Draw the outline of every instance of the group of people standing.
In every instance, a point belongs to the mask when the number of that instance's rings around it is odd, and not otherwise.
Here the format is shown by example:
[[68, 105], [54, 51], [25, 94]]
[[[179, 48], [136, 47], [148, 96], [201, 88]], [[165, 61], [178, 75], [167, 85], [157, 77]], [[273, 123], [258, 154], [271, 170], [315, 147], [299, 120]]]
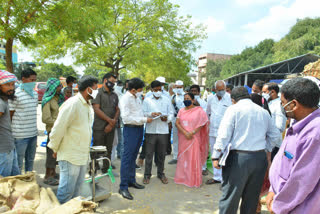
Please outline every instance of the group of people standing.
[[[174, 157], [167, 163], [176, 165], [174, 182], [191, 187], [201, 187], [204, 175], [208, 175], [207, 164], [208, 155], [212, 161], [213, 177], [204, 182], [208, 185], [221, 183], [222, 195], [219, 206], [220, 213], [225, 214], [237, 213], [240, 201], [240, 213], [259, 213], [260, 196], [268, 194], [266, 201], [269, 211], [276, 213], [320, 213], [320, 187], [320, 158], [319, 135], [320, 113], [318, 107], [320, 92], [318, 85], [306, 78], [297, 78], [287, 81], [281, 88], [275, 83], [268, 83], [258, 80], [253, 83], [251, 95], [245, 87], [234, 87], [221, 80], [216, 82], [212, 91], [207, 90], [202, 100], [199, 85], [192, 85], [186, 92], [183, 81], [178, 80], [168, 86], [168, 92], [164, 87], [166, 83], [164, 77], [159, 77], [150, 84], [150, 91], [143, 97], [144, 83], [140, 78], [134, 78], [122, 84], [111, 72], [103, 76], [102, 87], [98, 89], [98, 79], [91, 76], [84, 76], [78, 82], [79, 93], [73, 97], [72, 85], [76, 83], [76, 78], [67, 78], [67, 87], [63, 89], [59, 80], [50, 77], [47, 83], [47, 88], [42, 103], [42, 120], [45, 124], [48, 134], [45, 182], [50, 185], [59, 185], [57, 195], [59, 202], [64, 203], [78, 195], [86, 173], [89, 159], [89, 150], [92, 137], [94, 146], [107, 146], [107, 158], [111, 159], [116, 150], [116, 140], [120, 141], [117, 154], [121, 159], [119, 194], [132, 201], [133, 197], [127, 188], [145, 189], [144, 185], [139, 184], [135, 178], [137, 157], [142, 143], [142, 150], [137, 164], [141, 166], [145, 158], [145, 167], [142, 183], [147, 185], [151, 182], [153, 159], [157, 168], [157, 176], [161, 183], [166, 185], [169, 181], [164, 172], [165, 157], [172, 152]], [[22, 72], [22, 85], [15, 90], [16, 77], [7, 71], [0, 71], [0, 136], [1, 140], [0, 149], [0, 175], [5, 176], [20, 174], [25, 159], [24, 171], [32, 171], [37, 142], [36, 111], [38, 99], [33, 89], [37, 74], [30, 68]], [[109, 162], [106, 161], [99, 167], [104, 174], [110, 167]], [[59, 165], [60, 173], [56, 173], [57, 160]], [[173, 140], [171, 149], [171, 134]]]

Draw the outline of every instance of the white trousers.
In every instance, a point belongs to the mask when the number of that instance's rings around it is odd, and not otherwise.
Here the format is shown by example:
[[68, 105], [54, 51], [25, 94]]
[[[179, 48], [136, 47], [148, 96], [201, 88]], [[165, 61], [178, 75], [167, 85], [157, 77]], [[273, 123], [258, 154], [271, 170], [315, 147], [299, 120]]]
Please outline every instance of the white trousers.
[[173, 140], [173, 159], [177, 160], [178, 154], [178, 146], [179, 142], [178, 135], [178, 130], [175, 124], [176, 122], [176, 118], [173, 118], [172, 122], [172, 126]]
[[[222, 169], [218, 169], [214, 168], [213, 164], [212, 162], [213, 172], [213, 179], [221, 182], [222, 180]], [[216, 141], [216, 137], [213, 137], [211, 135], [209, 140], [210, 142], [210, 149], [212, 155], [213, 153], [214, 145]]]
[[114, 134], [114, 139], [113, 144], [111, 156], [111, 162], [114, 162], [116, 159], [116, 150], [118, 143], [118, 133], [116, 128]]

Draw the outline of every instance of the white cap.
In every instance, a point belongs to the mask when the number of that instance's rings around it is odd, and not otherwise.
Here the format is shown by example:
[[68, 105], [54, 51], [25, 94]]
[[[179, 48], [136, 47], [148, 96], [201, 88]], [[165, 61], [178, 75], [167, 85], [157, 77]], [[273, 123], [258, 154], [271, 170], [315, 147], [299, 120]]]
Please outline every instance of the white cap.
[[165, 77], [160, 77], [162, 76], [158, 77], [157, 76], [156, 80], [162, 83], [167, 83], [165, 81]]
[[183, 86], [183, 81], [179, 80], [177, 80], [175, 84], [175, 85], [182, 86]]

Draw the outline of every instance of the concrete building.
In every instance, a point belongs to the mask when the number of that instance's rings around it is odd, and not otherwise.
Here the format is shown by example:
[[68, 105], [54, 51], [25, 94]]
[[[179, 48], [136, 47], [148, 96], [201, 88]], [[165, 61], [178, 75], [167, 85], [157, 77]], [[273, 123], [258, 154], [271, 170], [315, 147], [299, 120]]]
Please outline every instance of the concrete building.
[[[6, 59], [5, 54], [6, 56], [5, 52], [6, 54], [5, 48], [5, 44], [4, 42], [0, 42], [0, 59], [4, 60], [5, 61]], [[13, 47], [12, 54], [12, 59], [13, 63], [18, 63], [18, 57], [17, 50], [14, 48]]]
[[197, 81], [200, 86], [205, 86], [206, 80], [206, 67], [209, 60], [215, 61], [220, 60], [224, 60], [231, 59], [229, 58], [233, 55], [220, 54], [212, 53], [206, 53], [200, 55], [197, 62], [198, 69], [197, 74]]

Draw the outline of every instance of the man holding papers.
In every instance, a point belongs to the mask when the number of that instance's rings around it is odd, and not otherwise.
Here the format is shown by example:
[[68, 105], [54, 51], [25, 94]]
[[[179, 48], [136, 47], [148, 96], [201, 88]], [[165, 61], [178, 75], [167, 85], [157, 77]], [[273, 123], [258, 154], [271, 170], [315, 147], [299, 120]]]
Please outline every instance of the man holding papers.
[[169, 129], [168, 124], [172, 121], [173, 115], [173, 109], [170, 101], [167, 97], [162, 95], [161, 82], [156, 80], [151, 83], [152, 92], [152, 96], [145, 99], [143, 103], [143, 111], [145, 116], [153, 118], [152, 122], [146, 125], [146, 142], [146, 151], [145, 170], [143, 182], [145, 184], [149, 184], [151, 176], [152, 165], [153, 155], [156, 150], [157, 160], [157, 176], [163, 184], [167, 184], [168, 180], [164, 173], [164, 165], [165, 157], [167, 149]]

